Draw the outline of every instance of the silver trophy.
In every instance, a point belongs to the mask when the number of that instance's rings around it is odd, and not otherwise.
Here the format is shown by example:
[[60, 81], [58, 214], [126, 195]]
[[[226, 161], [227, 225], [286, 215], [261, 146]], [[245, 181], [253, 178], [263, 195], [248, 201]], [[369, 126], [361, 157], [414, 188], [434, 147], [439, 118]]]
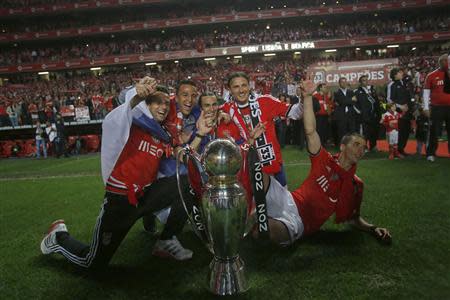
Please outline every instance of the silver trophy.
[[[211, 262], [208, 277], [208, 288], [215, 295], [234, 295], [242, 293], [249, 289], [244, 270], [244, 264], [238, 253], [238, 245], [244, 234], [247, 215], [247, 202], [244, 190], [237, 180], [237, 174], [241, 167], [242, 161], [239, 147], [231, 141], [226, 139], [217, 139], [208, 143], [201, 157], [188, 148], [179, 153], [177, 161], [177, 176], [180, 195], [194, 231], [202, 240], [210, 251], [215, 255]], [[202, 182], [202, 193], [200, 202], [190, 206], [185, 201], [180, 187], [179, 158], [183, 153], [188, 159], [188, 163], [194, 165], [198, 172]]]

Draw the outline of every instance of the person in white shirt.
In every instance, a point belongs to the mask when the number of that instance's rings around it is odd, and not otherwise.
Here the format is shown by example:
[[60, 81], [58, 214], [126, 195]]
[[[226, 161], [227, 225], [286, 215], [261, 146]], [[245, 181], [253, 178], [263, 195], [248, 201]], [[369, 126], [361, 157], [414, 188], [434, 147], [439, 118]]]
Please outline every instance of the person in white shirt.
[[42, 146], [43, 155], [44, 153], [44, 158], [47, 158], [47, 146], [45, 138], [45, 131], [42, 127], [39, 121], [37, 121], [36, 124], [35, 140], [36, 142], [36, 158], [40, 159], [40, 149]]
[[57, 135], [56, 127], [55, 124], [51, 124], [50, 121], [47, 121], [45, 131], [48, 138], [49, 143], [52, 150], [52, 153], [56, 153], [56, 149], [55, 146], [54, 141]]

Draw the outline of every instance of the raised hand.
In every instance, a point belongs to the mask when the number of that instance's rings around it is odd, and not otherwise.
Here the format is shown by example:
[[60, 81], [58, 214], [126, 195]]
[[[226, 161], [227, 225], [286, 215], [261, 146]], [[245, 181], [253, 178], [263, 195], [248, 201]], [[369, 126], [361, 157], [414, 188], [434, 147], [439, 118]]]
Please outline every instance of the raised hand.
[[215, 125], [214, 117], [212, 116], [207, 116], [204, 111], [201, 111], [201, 113], [199, 118], [197, 121], [196, 125], [197, 129], [197, 133], [201, 135], [205, 135], [208, 134]]
[[311, 95], [314, 91], [316, 87], [314, 83], [310, 80], [304, 80], [300, 82], [299, 86], [302, 92], [302, 98], [307, 97], [305, 96]]
[[137, 94], [137, 95], [140, 99], [144, 99], [153, 94], [156, 90], [157, 83], [155, 79], [148, 76], [141, 78], [141, 80], [135, 86]]
[[258, 125], [250, 131], [249, 135], [248, 144], [253, 144], [255, 140], [265, 132], [267, 122], [263, 122], [265, 123], [258, 123]]

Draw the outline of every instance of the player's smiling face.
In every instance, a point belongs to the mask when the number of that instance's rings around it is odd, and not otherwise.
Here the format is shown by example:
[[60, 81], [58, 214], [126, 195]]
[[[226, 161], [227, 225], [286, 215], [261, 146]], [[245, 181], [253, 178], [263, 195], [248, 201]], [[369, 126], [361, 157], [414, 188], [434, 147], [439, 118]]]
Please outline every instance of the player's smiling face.
[[150, 111], [153, 117], [156, 121], [160, 123], [164, 121], [166, 118], [169, 112], [170, 108], [170, 100], [169, 95], [166, 94], [161, 92], [156, 92], [154, 96], [158, 98], [149, 104], [148, 105], [149, 111]]
[[201, 100], [201, 107], [204, 112], [205, 116], [205, 117], [209, 118], [209, 117], [213, 118], [214, 122], [216, 120], [219, 106], [217, 98], [214, 96], [203, 96]]
[[196, 103], [197, 97], [197, 88], [189, 84], [182, 84], [179, 88], [178, 92], [176, 96], [176, 100], [178, 104], [180, 110], [183, 115], [188, 116], [191, 112], [193, 108], [193, 107]]
[[249, 83], [246, 78], [242, 77], [236, 77], [231, 80], [230, 85], [230, 91], [234, 99], [240, 104], [245, 104], [248, 102], [249, 98], [250, 88]]

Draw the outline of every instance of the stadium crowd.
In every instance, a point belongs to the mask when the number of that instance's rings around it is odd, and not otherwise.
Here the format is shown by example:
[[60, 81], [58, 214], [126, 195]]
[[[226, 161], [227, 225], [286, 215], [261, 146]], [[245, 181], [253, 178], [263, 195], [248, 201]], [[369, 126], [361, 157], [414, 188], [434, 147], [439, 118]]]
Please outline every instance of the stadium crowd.
[[[0, 87], [1, 94], [0, 105], [0, 120], [2, 126], [30, 125], [34, 119], [44, 123], [48, 120], [54, 120], [55, 115], [60, 112], [61, 107], [72, 105], [76, 107], [88, 106], [91, 120], [101, 119], [119, 103], [118, 96], [121, 89], [134, 83], [136, 78], [141, 78], [145, 73], [157, 77], [164, 84], [170, 87], [175, 87], [178, 81], [187, 78], [191, 78], [197, 82], [201, 90], [215, 93], [223, 97], [226, 93], [224, 79], [230, 71], [245, 71], [255, 76], [254, 88], [260, 93], [279, 95], [288, 91], [287, 85], [292, 82], [296, 82], [305, 77], [305, 69], [314, 62], [321, 61], [344, 61], [360, 59], [394, 57], [396, 53], [381, 52], [369, 57], [366, 52], [340, 51], [338, 55], [325, 58], [306, 54], [296, 60], [281, 58], [265, 61], [252, 61], [244, 63], [236, 61], [225, 61], [214, 65], [214, 72], [211, 71], [212, 66], [205, 62], [186, 63], [162, 65], [158, 68], [137, 67], [128, 69], [119, 68], [107, 69], [98, 76], [91, 72], [78, 74], [58, 72], [49, 80], [40, 79], [33, 75], [23, 75]], [[399, 56], [401, 65], [407, 68], [413, 78], [425, 74], [435, 68], [436, 64], [435, 57], [424, 55], [430, 53], [427, 47], [422, 56], [419, 48], [414, 55]], [[436, 47], [434, 54], [439, 54], [440, 48]]]
[[92, 59], [115, 55], [121, 55], [152, 52], [157, 51], [171, 51], [191, 49], [196, 49], [201, 53], [205, 48], [268, 43], [279, 41], [293, 41], [315, 39], [350, 38], [357, 36], [372, 36], [382, 34], [405, 34], [424, 31], [447, 31], [450, 23], [450, 17], [443, 12], [431, 15], [417, 17], [402, 21], [388, 17], [380, 17], [374, 20], [356, 20], [354, 25], [344, 25], [340, 22], [320, 22], [320, 24], [285, 24], [280, 27], [268, 27], [261, 28], [262, 24], [258, 27], [241, 30], [226, 29], [222, 31], [215, 31], [211, 33], [202, 33], [175, 32], [167, 35], [164, 39], [151, 33], [133, 38], [115, 38], [108, 41], [97, 41], [87, 42], [75, 41], [70, 44], [63, 44], [59, 46], [47, 47], [29, 46], [13, 47], [3, 50], [0, 56], [0, 65], [14, 65], [26, 63], [39, 63], [69, 60], [75, 57]]
[[[259, 0], [250, 2], [243, 0], [227, 0], [221, 1], [220, 7], [214, 6], [208, 6], [208, 3], [195, 0], [189, 1], [180, 1], [175, 7], [171, 7], [170, 12], [166, 12], [168, 16], [180, 17], [189, 16], [193, 16], [213, 14], [223, 11], [229, 12], [236, 11], [245, 11], [259, 9], [281, 8], [285, 6], [290, 7], [306, 7], [331, 6], [341, 4], [352, 4], [370, 2], [366, 0], [364, 1], [356, 0], [342, 0], [338, 1], [322, 0], [307, 0], [301, 1], [289, 0], [283, 1], [283, 4], [269, 3], [266, 1]], [[44, 5], [53, 5], [71, 3], [82, 3], [88, 1], [81, 1], [53, 0], [4, 0], [2, 3], [2, 7], [7, 8], [34, 7]], [[158, 16], [167, 16], [162, 12], [164, 14], [158, 14]], [[166, 1], [161, 0], [162, 5], [166, 2]], [[386, 0], [380, 0], [379, 2], [388, 1]], [[193, 8], [195, 5], [195, 11]]]

